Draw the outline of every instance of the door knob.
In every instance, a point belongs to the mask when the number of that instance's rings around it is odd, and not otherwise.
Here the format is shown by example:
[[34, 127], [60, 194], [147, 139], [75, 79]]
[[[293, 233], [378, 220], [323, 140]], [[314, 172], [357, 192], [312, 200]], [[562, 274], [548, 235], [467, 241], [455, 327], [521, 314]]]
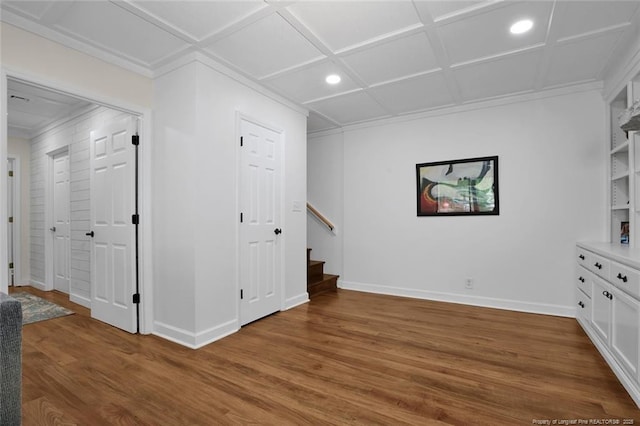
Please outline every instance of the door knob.
[[87, 233], [84, 235], [92, 237], [93, 239], [94, 235], [94, 231], [91, 231]]
[[282, 233], [282, 230], [280, 228], [276, 228], [274, 231], [275, 234], [278, 235]]
[[56, 232], [56, 227], [54, 227], [56, 226], [52, 227], [51, 226], [50, 231], [55, 232]]

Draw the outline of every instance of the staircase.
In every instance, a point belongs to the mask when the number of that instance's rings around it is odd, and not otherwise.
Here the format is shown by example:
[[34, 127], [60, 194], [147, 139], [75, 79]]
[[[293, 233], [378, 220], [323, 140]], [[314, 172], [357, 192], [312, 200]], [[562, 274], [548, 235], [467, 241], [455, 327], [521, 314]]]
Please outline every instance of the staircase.
[[325, 274], [323, 270], [325, 262], [323, 261], [311, 260], [311, 249], [307, 247], [307, 290], [310, 298], [321, 293], [329, 291], [337, 291], [337, 279], [340, 277], [336, 275]]

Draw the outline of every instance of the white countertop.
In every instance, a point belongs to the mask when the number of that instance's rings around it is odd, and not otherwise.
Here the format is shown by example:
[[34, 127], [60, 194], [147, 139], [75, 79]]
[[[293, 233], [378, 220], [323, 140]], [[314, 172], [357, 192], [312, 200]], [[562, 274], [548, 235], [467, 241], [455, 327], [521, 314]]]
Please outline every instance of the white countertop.
[[630, 248], [629, 246], [618, 243], [602, 242], [581, 241], [577, 242], [577, 246], [613, 260], [622, 264], [632, 267], [636, 269], [640, 269], [640, 248]]

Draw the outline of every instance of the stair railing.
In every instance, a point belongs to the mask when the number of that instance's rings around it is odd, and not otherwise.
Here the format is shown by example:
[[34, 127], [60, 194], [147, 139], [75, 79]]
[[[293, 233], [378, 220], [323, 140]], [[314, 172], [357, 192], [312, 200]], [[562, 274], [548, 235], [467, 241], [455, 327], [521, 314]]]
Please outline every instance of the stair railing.
[[308, 202], [307, 203], [307, 209], [315, 216], [325, 225], [329, 228], [329, 230], [333, 231], [335, 227], [333, 223], [321, 213], [312, 205]]

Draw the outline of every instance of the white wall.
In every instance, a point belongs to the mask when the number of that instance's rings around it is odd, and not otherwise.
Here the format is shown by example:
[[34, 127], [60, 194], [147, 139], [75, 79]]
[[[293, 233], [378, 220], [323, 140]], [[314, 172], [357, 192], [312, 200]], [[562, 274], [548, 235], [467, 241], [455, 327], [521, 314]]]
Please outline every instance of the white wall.
[[[577, 240], [590, 239], [601, 240], [605, 233], [605, 154], [604, 149], [605, 109], [601, 95], [596, 90], [489, 107], [400, 122], [391, 122], [345, 130], [342, 147], [336, 134], [310, 139], [310, 172], [320, 167], [316, 162], [344, 161], [344, 214], [342, 287], [353, 289], [561, 315], [574, 315], [574, 245]], [[415, 164], [419, 163], [499, 155], [500, 216], [417, 217]], [[340, 187], [335, 177], [323, 178], [321, 173], [309, 175], [309, 187], [316, 191], [327, 180], [327, 186]], [[326, 197], [316, 207], [326, 211], [338, 209], [335, 202]], [[467, 291], [464, 284], [467, 277], [474, 278], [475, 289]], [[314, 240], [311, 232], [309, 246], [323, 246], [326, 242]]]
[[20, 173], [19, 177], [20, 181], [20, 217], [16, 219], [20, 227], [20, 272], [16, 271], [16, 285], [24, 285], [29, 283], [30, 279], [30, 185], [30, 163], [31, 156], [30, 151], [31, 149], [30, 140], [18, 137], [8, 137], [7, 151], [9, 156], [16, 157], [19, 162], [19, 167]]
[[31, 284], [42, 289], [51, 289], [51, 283], [45, 283], [46, 271], [45, 246], [52, 243], [49, 228], [53, 225], [46, 222], [46, 208], [45, 199], [47, 179], [47, 174], [51, 172], [49, 166], [49, 153], [67, 147], [70, 161], [70, 231], [70, 300], [87, 307], [91, 305], [90, 256], [90, 239], [84, 235], [90, 230], [90, 180], [89, 166], [90, 132], [103, 126], [108, 122], [126, 115], [118, 111], [99, 107], [50, 129], [34, 138], [31, 143], [31, 179], [32, 183], [31, 200]]
[[285, 309], [307, 300], [306, 285], [306, 220], [304, 211], [292, 212], [293, 200], [306, 201], [306, 116], [216, 70], [215, 65], [196, 55], [198, 59], [170, 71], [155, 80], [155, 139], [154, 156], [156, 190], [154, 194], [154, 265], [155, 333], [191, 347], [200, 347], [239, 329], [238, 244], [237, 176], [238, 131], [236, 114], [241, 113], [284, 130], [284, 212], [283, 223], [285, 301]]

